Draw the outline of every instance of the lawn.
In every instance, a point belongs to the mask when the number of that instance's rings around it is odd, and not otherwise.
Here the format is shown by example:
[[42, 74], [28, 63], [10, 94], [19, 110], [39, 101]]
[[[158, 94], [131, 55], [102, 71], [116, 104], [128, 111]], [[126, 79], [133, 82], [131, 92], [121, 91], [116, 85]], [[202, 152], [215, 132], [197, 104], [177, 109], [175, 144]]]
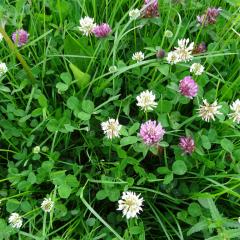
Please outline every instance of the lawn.
[[240, 4], [237, 0], [43, 0], [0, 0], [0, 216], [0, 240], [159, 240], [219, 240], [240, 239]]

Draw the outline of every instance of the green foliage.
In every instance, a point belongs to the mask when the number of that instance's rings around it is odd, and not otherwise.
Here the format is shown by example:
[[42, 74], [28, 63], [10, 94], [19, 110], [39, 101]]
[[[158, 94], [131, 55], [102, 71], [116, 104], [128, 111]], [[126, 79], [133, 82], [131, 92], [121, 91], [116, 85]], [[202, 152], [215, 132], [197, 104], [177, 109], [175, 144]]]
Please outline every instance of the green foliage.
[[[1, 154], [0, 175], [0, 240], [14, 239], [93, 240], [102, 239], [106, 240], [195, 239], [219, 240], [239, 239], [240, 225], [238, 221], [240, 192], [239, 174], [240, 170], [240, 137], [239, 125], [229, 118], [231, 103], [240, 97], [239, 46], [239, 1], [234, 0], [218, 1], [192, 1], [159, 0], [159, 16], [155, 18], [142, 18], [129, 20], [129, 10], [143, 7], [144, 0], [128, 0], [108, 1], [94, 0], [78, 1], [74, 0], [16, 1], [0, 0], [0, 21], [9, 37], [17, 29], [26, 29], [29, 34], [29, 41], [17, 50], [26, 63], [36, 83], [31, 85], [26, 70], [4, 38], [0, 43], [0, 62], [6, 63], [8, 70], [6, 74], [0, 73], [0, 150]], [[194, 55], [193, 62], [180, 62], [176, 65], [169, 65], [165, 58], [156, 58], [156, 51], [162, 49], [167, 53], [173, 50], [180, 38], [188, 38], [197, 45], [203, 42], [208, 46], [206, 52]], [[124, 191], [132, 191], [144, 198], [143, 207], [138, 218], [126, 220], [118, 209], [118, 201]], [[84, 37], [79, 30], [79, 19], [85, 16], [94, 17], [96, 23], [108, 22], [113, 32], [106, 38]], [[166, 132], [161, 142], [151, 146], [145, 144], [139, 134], [142, 123], [151, 119], [161, 123]], [[215, 121], [205, 122], [198, 116], [198, 110], [203, 98], [211, 103], [217, 100], [221, 107]], [[136, 104], [136, 98], [143, 90], [151, 90], [156, 96], [157, 105], [154, 111], [144, 113]], [[197, 96], [191, 99], [179, 94], [179, 81], [190, 74], [195, 79], [199, 89]], [[222, 11], [215, 24], [204, 27], [197, 24], [196, 17], [203, 14], [208, 7], [221, 7]], [[117, 119], [122, 126], [119, 138], [108, 139], [104, 135], [100, 124], [110, 118]], [[184, 153], [179, 144], [179, 136], [191, 136], [196, 144], [192, 154]], [[8, 222], [9, 215], [16, 212], [23, 216], [23, 224], [20, 229], [14, 229]], [[188, 70], [194, 61], [204, 65], [205, 70], [202, 75], [196, 76]], [[54, 200], [54, 208], [50, 213], [42, 211], [41, 204], [45, 197]], [[132, 60], [132, 54], [138, 51], [144, 52], [145, 60], [139, 63]], [[167, 29], [173, 32], [173, 38], [167, 38], [164, 33]], [[40, 152], [33, 152], [36, 145]]]
[[183, 175], [187, 172], [187, 168], [185, 163], [183, 162], [185, 161], [179, 160], [178, 160], [174, 162], [172, 167], [173, 173], [179, 175]]

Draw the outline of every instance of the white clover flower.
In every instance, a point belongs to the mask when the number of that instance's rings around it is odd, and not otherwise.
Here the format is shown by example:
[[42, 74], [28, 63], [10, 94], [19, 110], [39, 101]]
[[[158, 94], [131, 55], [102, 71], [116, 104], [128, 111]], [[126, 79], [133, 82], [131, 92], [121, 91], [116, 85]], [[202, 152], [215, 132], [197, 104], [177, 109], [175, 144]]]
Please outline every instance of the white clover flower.
[[169, 52], [166, 59], [168, 62], [168, 63], [172, 65], [178, 63], [179, 62], [179, 58], [177, 53], [174, 51], [170, 51], [172, 52]]
[[204, 98], [203, 103], [198, 110], [199, 115], [204, 121], [209, 122], [211, 120], [215, 120], [215, 115], [220, 114], [218, 115], [223, 114], [217, 110], [223, 106], [217, 104], [217, 101], [215, 101], [211, 104], [208, 103], [206, 99], [205, 100]]
[[143, 61], [144, 59], [144, 53], [140, 51], [135, 53], [134, 53], [132, 57], [132, 60], [139, 62]]
[[190, 72], [192, 72], [196, 75], [201, 75], [204, 71], [204, 66], [203, 66], [199, 63], [193, 63], [190, 68]]
[[134, 9], [130, 11], [129, 10], [129, 15], [130, 19], [136, 20], [136, 19], [140, 17], [141, 13], [142, 12], [138, 9]]
[[1, 62], [0, 63], [0, 77], [2, 77], [6, 72], [7, 74], [8, 69], [5, 63]]
[[173, 36], [173, 35], [172, 31], [168, 30], [167, 29], [164, 33], [164, 36], [168, 38], [172, 38]]
[[112, 73], [117, 71], [117, 67], [114, 65], [109, 67], [109, 72]]
[[11, 214], [8, 220], [10, 225], [11, 225], [11, 227], [19, 229], [19, 227], [20, 229], [23, 223], [23, 220], [21, 216], [17, 213], [11, 213]]
[[238, 99], [231, 104], [233, 105], [230, 105], [230, 108], [233, 112], [232, 113], [228, 114], [231, 119], [238, 124], [240, 123], [240, 99]]
[[157, 102], [155, 102], [155, 96], [152, 91], [147, 90], [142, 92], [136, 97], [137, 102], [137, 106], [138, 106], [144, 110], [145, 112], [147, 111], [151, 111], [157, 106]]
[[3, 39], [3, 36], [0, 32], [0, 43]]
[[50, 199], [52, 198], [44, 198], [43, 202], [41, 203], [41, 207], [44, 212], [49, 212], [53, 209], [54, 205], [54, 202]]
[[33, 151], [34, 154], [38, 154], [40, 151], [40, 146], [35, 146], [32, 151]]
[[191, 42], [189, 45], [189, 39], [181, 39], [179, 40], [178, 41], [178, 47], [175, 47], [175, 51], [178, 55], [179, 60], [182, 61], [186, 61], [184, 62], [191, 60], [193, 58], [192, 55], [192, 51], [194, 47], [194, 42]]
[[138, 215], [142, 210], [143, 200], [144, 202], [143, 198], [140, 198], [140, 195], [142, 194], [136, 195], [136, 193], [129, 191], [126, 192], [123, 192], [121, 199], [118, 202], [118, 209], [116, 210], [119, 210], [123, 212], [123, 216], [126, 216], [127, 219], [137, 217], [137, 213]]
[[119, 133], [121, 129], [122, 126], [119, 124], [118, 120], [112, 119], [107, 120], [109, 121], [103, 122], [101, 124], [102, 129], [104, 132], [105, 135], [106, 133], [107, 138], [112, 139], [114, 137], [119, 137]]
[[96, 26], [95, 22], [94, 24], [94, 19], [89, 17], [90, 16], [86, 16], [83, 18], [81, 18], [79, 22], [80, 22], [80, 25], [79, 29], [83, 34], [83, 35], [87, 36], [91, 35], [93, 30]]
[[240, 216], [238, 219], [238, 223], [240, 224]]

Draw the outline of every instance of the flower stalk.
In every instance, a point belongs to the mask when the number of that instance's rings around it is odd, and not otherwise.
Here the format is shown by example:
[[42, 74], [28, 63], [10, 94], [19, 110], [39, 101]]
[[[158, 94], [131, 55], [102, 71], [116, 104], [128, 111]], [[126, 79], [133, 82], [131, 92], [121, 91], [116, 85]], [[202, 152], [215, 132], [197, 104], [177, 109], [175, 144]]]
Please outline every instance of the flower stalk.
[[23, 67], [28, 77], [32, 84], [35, 84], [36, 82], [35, 78], [30, 68], [26, 62], [23, 57], [19, 52], [14, 44], [7, 34], [3, 27], [1, 25], [0, 27], [0, 32], [2, 35], [5, 41], [7, 42], [8, 46], [16, 56], [19, 61]]

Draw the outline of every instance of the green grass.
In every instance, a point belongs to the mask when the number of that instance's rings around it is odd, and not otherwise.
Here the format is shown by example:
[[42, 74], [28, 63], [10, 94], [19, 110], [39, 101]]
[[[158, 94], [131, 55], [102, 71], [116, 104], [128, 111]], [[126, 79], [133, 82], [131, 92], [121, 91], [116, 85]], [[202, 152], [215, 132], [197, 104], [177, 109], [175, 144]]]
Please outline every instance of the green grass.
[[[142, 18], [131, 22], [128, 15], [130, 9], [142, 8], [143, 0], [72, 0], [12, 1], [2, 0], [0, 4], [0, 21], [6, 19], [5, 32], [10, 37], [17, 28], [24, 28], [30, 35], [28, 43], [19, 49], [6, 37], [0, 44], [0, 62], [7, 63], [8, 71], [0, 80], [0, 201], [0, 239], [36, 240], [51, 239], [72, 239], [95, 240], [100, 239], [149, 240], [161, 239], [174, 240], [199, 239], [218, 240], [239, 239], [240, 225], [237, 220], [240, 215], [240, 137], [239, 124], [235, 124], [226, 116], [230, 112], [229, 105], [240, 97], [239, 39], [240, 27], [239, 3], [233, 0], [221, 1], [197, 1], [189, 0], [181, 1], [159, 0], [159, 18]], [[208, 51], [194, 56], [194, 62], [200, 62], [205, 68], [204, 74], [194, 78], [199, 86], [198, 95], [191, 101], [177, 93], [178, 82], [189, 73], [190, 62], [171, 66], [163, 59], [158, 59], [154, 56], [159, 48], [167, 52], [172, 51], [180, 38], [188, 38], [198, 44], [205, 41]], [[148, 119], [159, 120], [167, 132], [159, 148], [147, 148], [138, 136], [140, 125]], [[126, 190], [134, 191], [144, 198], [143, 212], [137, 218], [126, 220], [117, 209], [120, 196]], [[114, 29], [107, 39], [83, 36], [78, 29], [80, 17], [92, 16], [97, 23], [107, 22]], [[223, 115], [208, 124], [197, 117], [197, 110], [204, 97], [210, 102], [217, 100], [222, 106]], [[145, 115], [136, 105], [136, 96], [148, 89], [155, 93], [158, 104], [156, 110]], [[120, 139], [107, 140], [101, 129], [101, 123], [109, 118], [118, 118], [123, 127]], [[219, 7], [223, 9], [215, 24], [205, 27], [197, 26], [195, 18], [209, 7]], [[183, 155], [177, 143], [181, 135], [190, 135], [195, 139], [196, 149], [192, 155]], [[23, 225], [20, 230], [13, 229], [8, 223], [8, 217], [13, 211], [23, 216]], [[44, 213], [40, 207], [45, 196], [51, 196], [55, 203], [55, 208], [50, 214]], [[137, 51], [145, 52], [146, 59], [138, 64], [132, 60], [132, 54]], [[187, 169], [173, 167], [176, 161], [181, 161]], [[173, 32], [173, 38], [165, 38], [164, 33], [167, 29]], [[42, 149], [38, 155], [31, 152], [36, 145]], [[117, 70], [111, 74], [108, 68], [117, 65]]]

